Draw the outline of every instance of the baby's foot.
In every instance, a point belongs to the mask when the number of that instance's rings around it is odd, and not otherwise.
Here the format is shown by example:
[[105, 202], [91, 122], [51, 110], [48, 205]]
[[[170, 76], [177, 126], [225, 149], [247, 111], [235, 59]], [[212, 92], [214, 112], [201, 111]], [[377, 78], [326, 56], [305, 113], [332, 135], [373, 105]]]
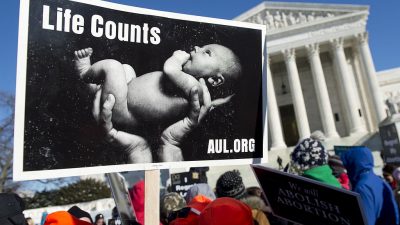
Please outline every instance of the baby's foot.
[[85, 74], [89, 69], [91, 65], [90, 56], [92, 55], [93, 51], [93, 49], [89, 47], [89, 48], [82, 49], [74, 52], [74, 60], [75, 68], [78, 74], [81, 78], [83, 78]]

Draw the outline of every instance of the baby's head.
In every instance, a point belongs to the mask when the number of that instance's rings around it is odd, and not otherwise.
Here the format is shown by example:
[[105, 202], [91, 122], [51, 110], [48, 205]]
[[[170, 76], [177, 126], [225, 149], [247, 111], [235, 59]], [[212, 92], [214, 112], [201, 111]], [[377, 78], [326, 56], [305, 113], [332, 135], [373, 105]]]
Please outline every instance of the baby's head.
[[202, 47], [195, 46], [193, 50], [190, 52], [190, 56], [189, 60], [185, 63], [183, 67], [183, 71], [193, 76], [197, 79], [203, 78], [207, 83], [213, 87], [224, 86], [230, 86], [234, 84], [238, 80], [241, 75], [241, 64], [239, 58], [235, 55], [233, 51], [226, 47], [218, 44], [210, 44]]

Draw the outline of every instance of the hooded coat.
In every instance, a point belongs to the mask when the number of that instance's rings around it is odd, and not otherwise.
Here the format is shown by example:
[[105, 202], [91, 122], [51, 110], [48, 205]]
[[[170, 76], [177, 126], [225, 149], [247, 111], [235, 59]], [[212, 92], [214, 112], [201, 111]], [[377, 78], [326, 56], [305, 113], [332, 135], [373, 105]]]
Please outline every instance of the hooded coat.
[[336, 187], [341, 188], [341, 185], [337, 179], [333, 176], [331, 168], [330, 169], [329, 165], [324, 165], [320, 166], [314, 167], [313, 168], [303, 171], [305, 172], [301, 175], [303, 176], [320, 182]]
[[387, 225], [391, 224], [394, 225], [399, 224], [399, 215], [395, 200], [391, 189], [388, 184], [375, 174], [373, 172], [373, 157], [370, 149], [363, 147], [353, 147], [352, 149], [342, 154], [341, 157], [343, 163], [347, 170], [354, 191], [360, 194], [361, 199], [368, 225]]

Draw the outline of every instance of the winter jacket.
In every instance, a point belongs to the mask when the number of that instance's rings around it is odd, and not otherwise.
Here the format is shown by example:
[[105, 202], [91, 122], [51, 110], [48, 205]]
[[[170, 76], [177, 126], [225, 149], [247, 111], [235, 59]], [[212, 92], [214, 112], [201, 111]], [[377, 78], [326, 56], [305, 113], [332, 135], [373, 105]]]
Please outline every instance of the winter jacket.
[[330, 169], [329, 165], [321, 165], [323, 166], [318, 166], [304, 171], [303, 176], [320, 182], [336, 187], [341, 188], [341, 185], [337, 179], [333, 176], [331, 168]]
[[187, 203], [191, 202], [192, 199], [198, 195], [203, 195], [212, 200], [214, 200], [216, 197], [213, 191], [210, 186], [206, 183], [198, 183], [200, 184], [195, 184], [191, 187], [189, 189], [186, 194], [185, 199]]
[[354, 191], [360, 194], [362, 204], [368, 225], [394, 225], [399, 224], [399, 215], [397, 206], [391, 189], [386, 182], [373, 173], [373, 157], [370, 150], [365, 147], [354, 147], [341, 155], [343, 163], [347, 170]]
[[343, 188], [347, 190], [351, 190], [349, 177], [348, 177], [347, 173], [341, 173], [337, 178], [342, 187]]

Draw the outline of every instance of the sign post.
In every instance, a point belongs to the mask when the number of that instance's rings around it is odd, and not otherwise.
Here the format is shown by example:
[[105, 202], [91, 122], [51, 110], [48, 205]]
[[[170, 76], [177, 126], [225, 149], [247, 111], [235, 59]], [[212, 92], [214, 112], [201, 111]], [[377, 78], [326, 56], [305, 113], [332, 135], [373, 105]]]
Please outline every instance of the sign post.
[[160, 223], [160, 213], [159, 215], [160, 207], [160, 199], [159, 195], [160, 191], [160, 170], [148, 170], [146, 171], [145, 172], [145, 224], [154, 225], [159, 225]]

